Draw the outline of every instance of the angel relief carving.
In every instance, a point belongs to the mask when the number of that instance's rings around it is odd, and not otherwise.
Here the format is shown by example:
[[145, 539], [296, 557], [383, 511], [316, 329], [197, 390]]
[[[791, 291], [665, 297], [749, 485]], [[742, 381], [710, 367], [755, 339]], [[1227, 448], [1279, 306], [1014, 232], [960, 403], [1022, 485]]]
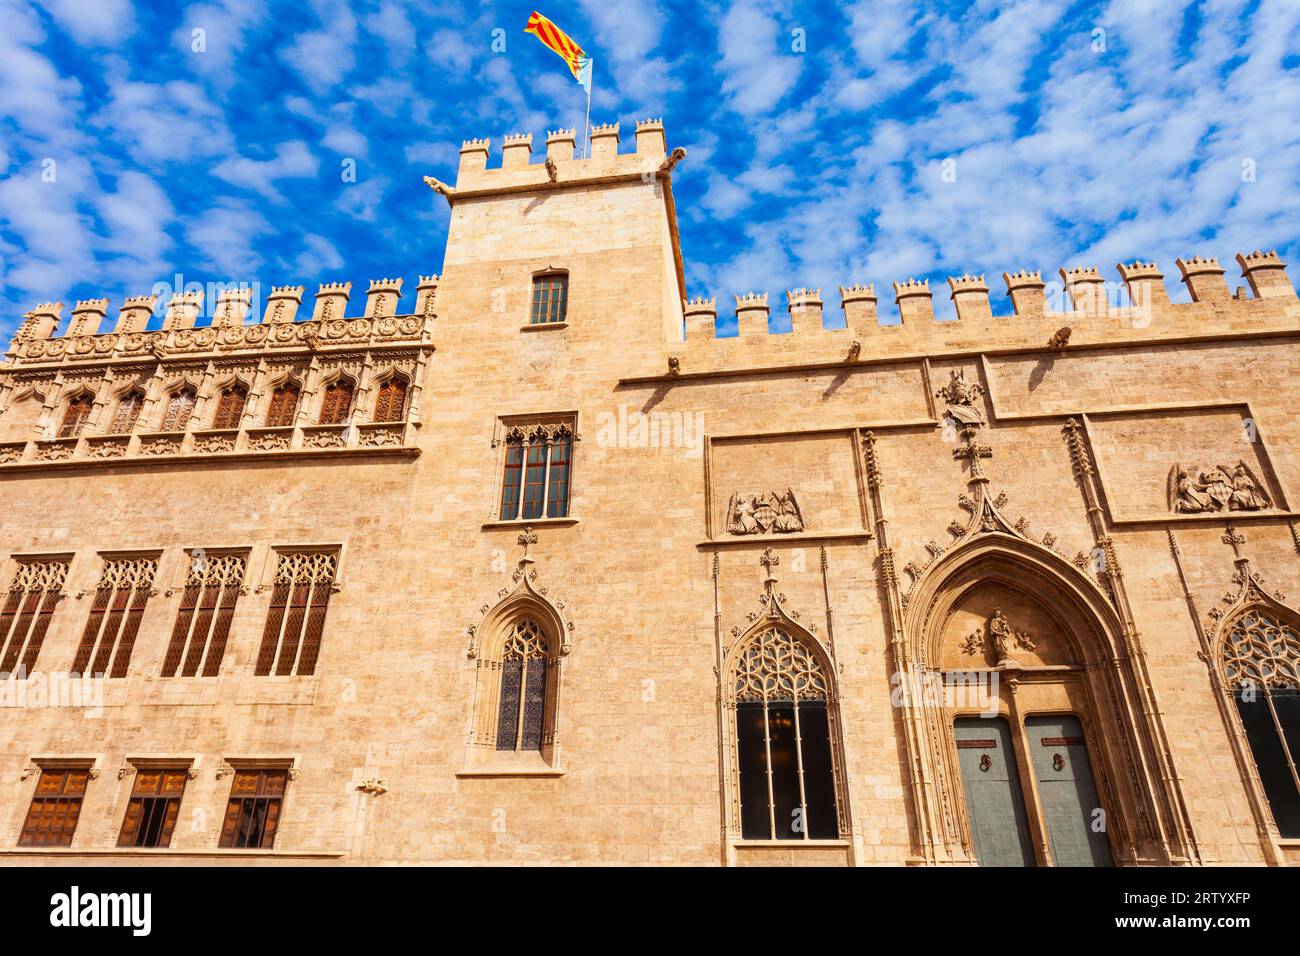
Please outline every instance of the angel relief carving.
[[800, 532], [804, 530], [802, 514], [792, 489], [787, 488], [786, 493], [774, 492], [748, 494], [737, 492], [731, 495], [727, 512], [727, 531], [733, 535]]
[[1171, 468], [1167, 480], [1167, 499], [1170, 510], [1176, 513], [1209, 513], [1225, 511], [1254, 511], [1272, 508], [1271, 498], [1258, 478], [1243, 460], [1234, 468], [1213, 465], [1210, 469], [1185, 468], [1176, 462]]

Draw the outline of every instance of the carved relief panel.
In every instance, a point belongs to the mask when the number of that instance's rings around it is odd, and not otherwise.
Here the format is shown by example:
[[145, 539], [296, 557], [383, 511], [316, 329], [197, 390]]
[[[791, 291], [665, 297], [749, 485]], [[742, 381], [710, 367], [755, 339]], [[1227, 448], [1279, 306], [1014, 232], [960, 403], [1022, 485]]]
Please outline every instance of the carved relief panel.
[[1069, 642], [1056, 620], [1036, 602], [1022, 593], [1000, 585], [991, 585], [972, 592], [961, 600], [950, 615], [943, 632], [940, 660], [945, 671], [1002, 667], [1028, 668], [1078, 663]]

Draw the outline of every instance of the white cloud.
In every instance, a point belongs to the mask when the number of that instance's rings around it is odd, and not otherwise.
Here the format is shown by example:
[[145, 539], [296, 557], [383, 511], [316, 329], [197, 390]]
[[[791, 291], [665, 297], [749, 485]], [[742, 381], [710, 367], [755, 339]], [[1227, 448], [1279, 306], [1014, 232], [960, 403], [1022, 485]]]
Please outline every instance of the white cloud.
[[78, 42], [84, 45], [111, 45], [121, 42], [135, 31], [134, 9], [130, 0], [35, 0], [39, 5], [47, 10], [54, 20]]
[[311, 4], [323, 25], [323, 29], [298, 33], [295, 40], [281, 51], [282, 59], [299, 74], [309, 87], [318, 94], [326, 92], [344, 80], [355, 66], [355, 46], [357, 38], [357, 22], [344, 0], [312, 0]]
[[335, 246], [325, 237], [315, 234], [309, 234], [304, 237], [304, 248], [291, 267], [298, 276], [324, 281], [324, 277], [328, 272], [339, 269], [344, 265], [344, 260]]
[[774, 112], [782, 98], [794, 87], [802, 70], [802, 55], [793, 53], [791, 35], [764, 6], [753, 0], [743, 0], [729, 7], [718, 26], [719, 44], [722, 55], [723, 91], [729, 95], [733, 109], [745, 116]]
[[264, 259], [254, 246], [259, 236], [272, 232], [272, 227], [263, 216], [248, 204], [224, 199], [220, 204], [184, 222], [184, 231], [190, 242], [207, 260], [199, 263], [200, 268], [221, 277], [221, 281], [258, 281], [257, 271]]
[[283, 201], [283, 197], [275, 187], [276, 180], [287, 178], [305, 178], [317, 175], [320, 163], [304, 142], [295, 140], [277, 144], [274, 159], [256, 160], [245, 157], [238, 157], [225, 160], [212, 170], [214, 175], [233, 184], [253, 191], [275, 202]]
[[245, 53], [248, 36], [268, 17], [265, 5], [259, 0], [217, 0], [195, 4], [186, 9], [173, 35], [173, 43], [181, 52], [186, 64], [222, 90], [232, 85], [241, 75], [236, 68], [239, 57]]

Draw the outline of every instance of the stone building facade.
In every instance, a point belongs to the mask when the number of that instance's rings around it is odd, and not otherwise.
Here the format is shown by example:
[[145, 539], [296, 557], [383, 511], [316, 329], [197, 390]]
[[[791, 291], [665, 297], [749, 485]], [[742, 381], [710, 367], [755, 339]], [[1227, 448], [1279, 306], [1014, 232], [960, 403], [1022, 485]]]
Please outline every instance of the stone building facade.
[[686, 298], [671, 179], [684, 152], [667, 150], [662, 124], [645, 120], [622, 152], [617, 124], [594, 129], [590, 158], [576, 158], [573, 131], [551, 133], [537, 162], [529, 136], [506, 137], [500, 165], [489, 169], [487, 140], [465, 143], [455, 184], [427, 180], [452, 211], [444, 267], [404, 300], [401, 280], [375, 280], [357, 309], [347, 284], [321, 285], [308, 318], [301, 287], [277, 287], [258, 304], [248, 290], [174, 296], [160, 330], [148, 330], [154, 297], [129, 298], [109, 331], [106, 300], [42, 304], [27, 315], [0, 370], [0, 663], [0, 859], [7, 862], [835, 864], [1300, 864], [1297, 780], [1300, 538], [1291, 504], [1300, 475], [1300, 303], [1275, 253], [1237, 256], [1246, 287], [1233, 294], [1216, 259], [1178, 260], [1192, 302], [1172, 305], [1155, 263], [1124, 264], [1113, 288], [1095, 268], [1063, 269], [1058, 299], [1037, 271], [1004, 274], [1015, 314], [992, 316], [983, 276], [950, 279], [957, 321], [936, 321], [926, 282], [893, 283], [899, 321], [881, 322], [873, 285], [840, 287], [841, 328], [815, 289], [787, 293], [792, 332], [770, 334], [767, 294], [737, 296], [738, 337], [715, 338], [716, 301]]

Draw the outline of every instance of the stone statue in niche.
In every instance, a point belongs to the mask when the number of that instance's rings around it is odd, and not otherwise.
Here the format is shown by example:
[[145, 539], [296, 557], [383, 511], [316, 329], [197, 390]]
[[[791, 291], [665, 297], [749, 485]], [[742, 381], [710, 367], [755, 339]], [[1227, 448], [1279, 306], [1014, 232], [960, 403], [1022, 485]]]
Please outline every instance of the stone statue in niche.
[[727, 514], [727, 531], [733, 535], [800, 532], [805, 529], [800, 509], [792, 489], [787, 488], [786, 493], [772, 492], [752, 494], [733, 493], [729, 502]]
[[1020, 666], [1010, 657], [1015, 647], [1031, 651], [1036, 649], [1036, 644], [1029, 633], [1015, 630], [999, 607], [995, 607], [986, 627], [971, 634], [961, 643], [963, 654], [974, 655], [984, 652], [990, 645], [994, 653], [997, 666], [1002, 667]]
[[947, 414], [960, 424], [973, 425], [982, 425], [984, 421], [976, 403], [983, 394], [983, 387], [976, 383], [966, 384], [963, 369], [958, 368], [952, 371], [949, 385], [939, 389], [935, 395], [943, 399], [947, 406]]
[[1170, 509], [1175, 513], [1209, 513], [1225, 511], [1253, 511], [1271, 508], [1271, 499], [1261, 483], [1244, 461], [1240, 461], [1236, 467], [1212, 466], [1209, 470], [1187, 469], [1176, 463], [1170, 470], [1167, 481], [1167, 498]]

